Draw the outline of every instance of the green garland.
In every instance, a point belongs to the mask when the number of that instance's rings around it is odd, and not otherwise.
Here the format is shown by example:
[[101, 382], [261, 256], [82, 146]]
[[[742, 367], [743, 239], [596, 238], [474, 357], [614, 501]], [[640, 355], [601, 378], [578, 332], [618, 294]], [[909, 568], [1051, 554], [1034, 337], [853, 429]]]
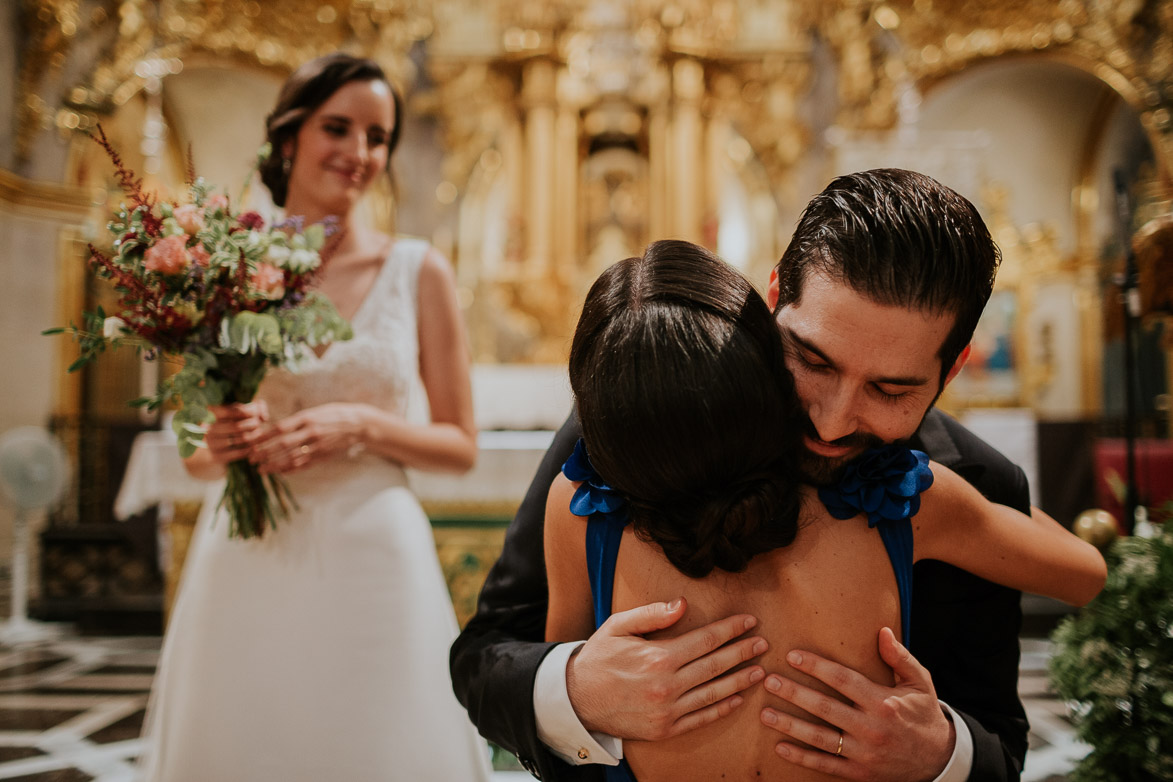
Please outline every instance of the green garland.
[[1071, 782], [1173, 781], [1173, 502], [1164, 506], [1165, 523], [1159, 524], [1154, 538], [1125, 537], [1117, 540], [1105, 554], [1109, 575], [1103, 592], [1079, 614], [1064, 619], [1051, 637], [1056, 649], [1050, 664], [1052, 682], [1059, 695], [1070, 703], [1078, 738], [1094, 748], [1079, 764], [1070, 776]]

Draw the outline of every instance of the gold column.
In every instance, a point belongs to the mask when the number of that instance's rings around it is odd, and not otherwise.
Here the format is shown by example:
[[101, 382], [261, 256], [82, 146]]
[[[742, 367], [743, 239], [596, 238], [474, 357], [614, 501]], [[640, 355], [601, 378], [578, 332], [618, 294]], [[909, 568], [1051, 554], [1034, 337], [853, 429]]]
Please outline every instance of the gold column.
[[702, 243], [716, 253], [722, 197], [721, 188], [724, 182], [723, 170], [729, 159], [726, 150], [731, 137], [729, 125], [725, 121], [710, 117], [704, 120], [704, 156], [703, 160], [704, 186], [700, 188], [699, 193], [702, 208], [701, 217]]
[[551, 266], [552, 236], [555, 196], [555, 129], [556, 119], [555, 96], [555, 69], [553, 63], [544, 59], [535, 59], [526, 65], [523, 73], [522, 104], [525, 108], [525, 121], [526, 165], [524, 179], [526, 186], [524, 195], [526, 228], [526, 249], [524, 254], [527, 277], [545, 278]]
[[670, 235], [698, 243], [702, 241], [701, 214], [702, 135], [703, 127], [700, 110], [704, 89], [704, 67], [696, 60], [680, 59], [673, 65], [672, 74], [673, 105], [671, 134], [672, 142], [672, 164], [669, 172], [671, 179], [669, 184], [672, 210], [669, 223]]
[[565, 93], [570, 90], [563, 90], [559, 97], [554, 133], [554, 188], [553, 243], [555, 271], [565, 281], [571, 279], [579, 261], [577, 198], [579, 182], [579, 123], [578, 108]]
[[669, 201], [671, 191], [669, 186], [670, 134], [669, 113], [666, 94], [661, 94], [649, 107], [647, 124], [648, 142], [648, 226], [649, 238], [653, 240], [668, 237], [670, 232], [669, 215], [671, 211]]

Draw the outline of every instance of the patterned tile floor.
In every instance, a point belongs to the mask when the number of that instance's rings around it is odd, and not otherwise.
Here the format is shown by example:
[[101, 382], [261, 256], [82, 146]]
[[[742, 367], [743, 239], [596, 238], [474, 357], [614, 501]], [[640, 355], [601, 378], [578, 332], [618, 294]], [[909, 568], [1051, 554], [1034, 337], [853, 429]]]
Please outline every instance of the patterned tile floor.
[[[19, 649], [0, 647], [0, 780], [19, 782], [131, 782], [136, 779], [134, 761], [143, 747], [139, 735], [147, 695], [157, 660], [160, 639], [152, 637], [131, 638], [75, 638], [23, 647]], [[1024, 639], [1020, 685], [1032, 726], [1024, 781], [1031, 782], [1061, 782], [1073, 763], [1088, 748], [1075, 742], [1061, 702], [1048, 692], [1046, 675], [1047, 643], [1041, 640]], [[498, 771], [497, 782], [519, 782], [530, 777], [523, 772]]]

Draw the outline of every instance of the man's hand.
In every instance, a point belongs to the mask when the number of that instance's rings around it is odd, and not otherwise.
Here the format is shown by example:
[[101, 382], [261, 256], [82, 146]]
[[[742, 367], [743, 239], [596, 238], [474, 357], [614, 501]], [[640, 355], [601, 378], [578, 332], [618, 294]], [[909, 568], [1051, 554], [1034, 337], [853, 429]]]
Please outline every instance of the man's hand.
[[731, 642], [755, 626], [758, 620], [746, 614], [726, 618], [668, 640], [648, 640], [641, 636], [671, 626], [684, 614], [686, 606], [683, 597], [668, 603], [655, 603], [612, 615], [573, 656], [567, 665], [567, 689], [573, 708], [586, 729], [625, 739], [658, 740], [682, 734], [728, 715], [743, 702], [740, 693], [766, 675], [761, 666], [749, 666], [728, 674], [732, 668], [765, 652], [769, 648], [765, 639], [755, 636]]
[[766, 725], [810, 746], [804, 747], [783, 741], [775, 747], [780, 756], [797, 765], [851, 780], [906, 782], [934, 779], [944, 770], [953, 753], [956, 734], [953, 724], [944, 714], [929, 674], [899, 642], [889, 628], [882, 628], [878, 639], [881, 658], [893, 669], [896, 684], [892, 687], [880, 686], [855, 671], [806, 651], [792, 651], [786, 656], [792, 667], [821, 681], [851, 701], [847, 703], [777, 675], [767, 677], [765, 689], [830, 724], [816, 724], [770, 708], [763, 709], [760, 720]]

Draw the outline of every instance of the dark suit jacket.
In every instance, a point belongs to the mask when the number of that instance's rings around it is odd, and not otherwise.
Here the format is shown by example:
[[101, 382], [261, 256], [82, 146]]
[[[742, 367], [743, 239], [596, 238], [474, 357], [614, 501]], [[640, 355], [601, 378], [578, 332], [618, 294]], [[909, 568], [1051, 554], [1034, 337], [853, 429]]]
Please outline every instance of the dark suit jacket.
[[[548, 592], [545, 573], [543, 542], [544, 508], [549, 487], [581, 433], [572, 415], [555, 437], [506, 536], [503, 553], [490, 572], [479, 598], [478, 611], [451, 648], [450, 665], [455, 693], [484, 737], [515, 753], [527, 770], [544, 780], [602, 780], [601, 766], [572, 766], [558, 759], [538, 740], [532, 700], [537, 667], [554, 644], [543, 642]], [[962, 715], [974, 738], [973, 782], [1018, 779], [1027, 747], [1027, 720], [1017, 694], [1020, 622], [1019, 593], [983, 580], [943, 563], [923, 560], [914, 569], [911, 651], [931, 672], [939, 697]], [[1029, 500], [1024, 472], [948, 416], [933, 409], [926, 418], [912, 444], [955, 471], [993, 500], [1028, 512]]]

